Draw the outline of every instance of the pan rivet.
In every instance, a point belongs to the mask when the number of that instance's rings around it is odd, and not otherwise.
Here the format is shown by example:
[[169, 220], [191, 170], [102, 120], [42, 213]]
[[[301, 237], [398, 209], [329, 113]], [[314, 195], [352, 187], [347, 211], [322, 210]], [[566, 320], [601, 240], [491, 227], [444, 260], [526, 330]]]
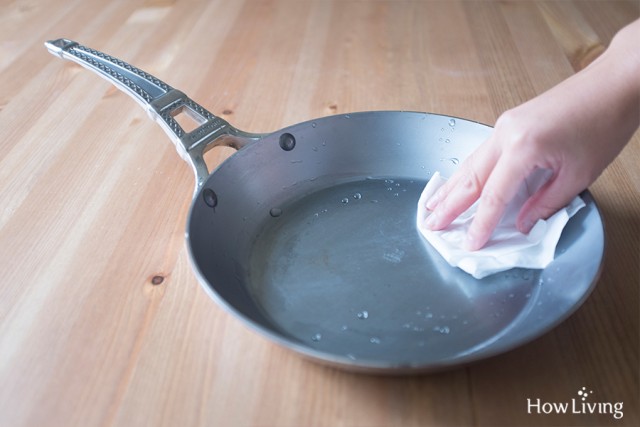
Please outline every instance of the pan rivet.
[[202, 194], [204, 202], [210, 207], [214, 209], [217, 205], [218, 201], [217, 196], [214, 191], [209, 188], [205, 188], [207, 189], [204, 189]]
[[282, 209], [278, 208], [272, 208], [270, 211], [270, 216], [276, 218], [282, 215]]
[[292, 134], [288, 133], [285, 133], [281, 135], [279, 140], [279, 144], [282, 149], [286, 151], [290, 151], [294, 149], [296, 142], [295, 138]]

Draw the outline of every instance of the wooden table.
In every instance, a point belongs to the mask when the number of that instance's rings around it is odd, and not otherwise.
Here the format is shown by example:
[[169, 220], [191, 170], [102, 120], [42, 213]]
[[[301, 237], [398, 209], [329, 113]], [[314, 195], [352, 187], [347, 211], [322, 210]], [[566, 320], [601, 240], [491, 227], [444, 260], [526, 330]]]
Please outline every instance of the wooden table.
[[[193, 183], [191, 174], [163, 133], [130, 98], [78, 66], [55, 59], [42, 47], [45, 40], [65, 36], [122, 58], [169, 82], [241, 129], [260, 133], [316, 117], [362, 110], [415, 110], [450, 114], [492, 124], [503, 111], [535, 96], [588, 64], [603, 50], [618, 29], [640, 16], [638, 1], [467, 1], [295, 1], [49, 0], [45, 2], [5, 0], [0, 6], [0, 426], [224, 426], [639, 425], [640, 144], [639, 133], [591, 188], [602, 210], [608, 239], [603, 273], [593, 294], [573, 316], [548, 334], [516, 350], [470, 366], [432, 375], [405, 377], [378, 377], [344, 372], [309, 362], [253, 333], [211, 301], [200, 288], [190, 268], [183, 236]], [[583, 386], [593, 391], [591, 402], [624, 402], [621, 420], [608, 414], [528, 414], [527, 401], [569, 402]], [[207, 156], [213, 167], [233, 151], [225, 148]]]

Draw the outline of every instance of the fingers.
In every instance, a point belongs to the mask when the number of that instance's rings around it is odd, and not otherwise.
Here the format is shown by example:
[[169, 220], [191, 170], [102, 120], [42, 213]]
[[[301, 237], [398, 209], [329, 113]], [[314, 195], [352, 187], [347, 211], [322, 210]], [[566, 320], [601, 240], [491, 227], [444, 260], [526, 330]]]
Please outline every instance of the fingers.
[[503, 155], [498, 161], [494, 169], [488, 178], [481, 194], [479, 205], [473, 220], [467, 232], [465, 249], [472, 251], [479, 249], [485, 245], [502, 217], [507, 206], [518, 191], [522, 183], [531, 171], [531, 167], [522, 163], [508, 155]]
[[477, 200], [498, 156], [494, 152], [487, 142], [466, 159], [458, 170], [436, 193], [432, 198], [428, 200], [426, 206], [428, 210], [432, 211], [428, 218], [426, 225], [430, 230], [439, 230], [445, 228], [458, 216], [467, 209]]
[[586, 187], [586, 185], [582, 185], [577, 181], [573, 181], [568, 182], [560, 177], [553, 177], [526, 201], [520, 211], [516, 222], [516, 226], [520, 232], [527, 234], [539, 219], [546, 219], [562, 208], [569, 204], [576, 195]]

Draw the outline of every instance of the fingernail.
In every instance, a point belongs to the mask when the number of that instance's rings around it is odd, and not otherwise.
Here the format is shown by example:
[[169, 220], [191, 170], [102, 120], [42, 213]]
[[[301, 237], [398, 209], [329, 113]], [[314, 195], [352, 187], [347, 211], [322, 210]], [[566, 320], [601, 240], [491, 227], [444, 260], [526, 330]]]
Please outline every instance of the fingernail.
[[433, 211], [442, 200], [445, 194], [444, 187], [440, 187], [427, 201], [426, 205], [427, 209]]
[[438, 221], [438, 217], [436, 213], [434, 212], [427, 217], [425, 224], [428, 229], [433, 230], [435, 229]]
[[433, 195], [427, 200], [426, 205], [427, 210], [433, 211], [437, 204], [439, 200], [438, 194], [437, 193]]

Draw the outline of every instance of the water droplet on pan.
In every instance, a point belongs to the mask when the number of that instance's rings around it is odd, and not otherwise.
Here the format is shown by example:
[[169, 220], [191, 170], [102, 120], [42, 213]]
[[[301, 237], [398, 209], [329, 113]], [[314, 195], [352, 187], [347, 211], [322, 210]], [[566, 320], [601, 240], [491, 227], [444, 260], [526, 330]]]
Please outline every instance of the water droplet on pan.
[[448, 123], [449, 123], [449, 126], [453, 127], [457, 124], [456, 123], [455, 119], [451, 118]]
[[450, 332], [450, 328], [447, 326], [435, 326], [433, 329], [433, 331], [438, 332], [441, 334], [449, 334]]
[[446, 160], [450, 162], [454, 165], [458, 165], [459, 163], [459, 159], [457, 158], [446, 158], [448, 159], [441, 158], [440, 161], [443, 162]]
[[357, 317], [360, 319], [366, 319], [370, 316], [369, 315], [368, 311], [364, 310], [362, 311], [357, 313]]
[[316, 334], [312, 336], [312, 341], [317, 342], [318, 342], [322, 339], [322, 335], [320, 333], [316, 333]]

